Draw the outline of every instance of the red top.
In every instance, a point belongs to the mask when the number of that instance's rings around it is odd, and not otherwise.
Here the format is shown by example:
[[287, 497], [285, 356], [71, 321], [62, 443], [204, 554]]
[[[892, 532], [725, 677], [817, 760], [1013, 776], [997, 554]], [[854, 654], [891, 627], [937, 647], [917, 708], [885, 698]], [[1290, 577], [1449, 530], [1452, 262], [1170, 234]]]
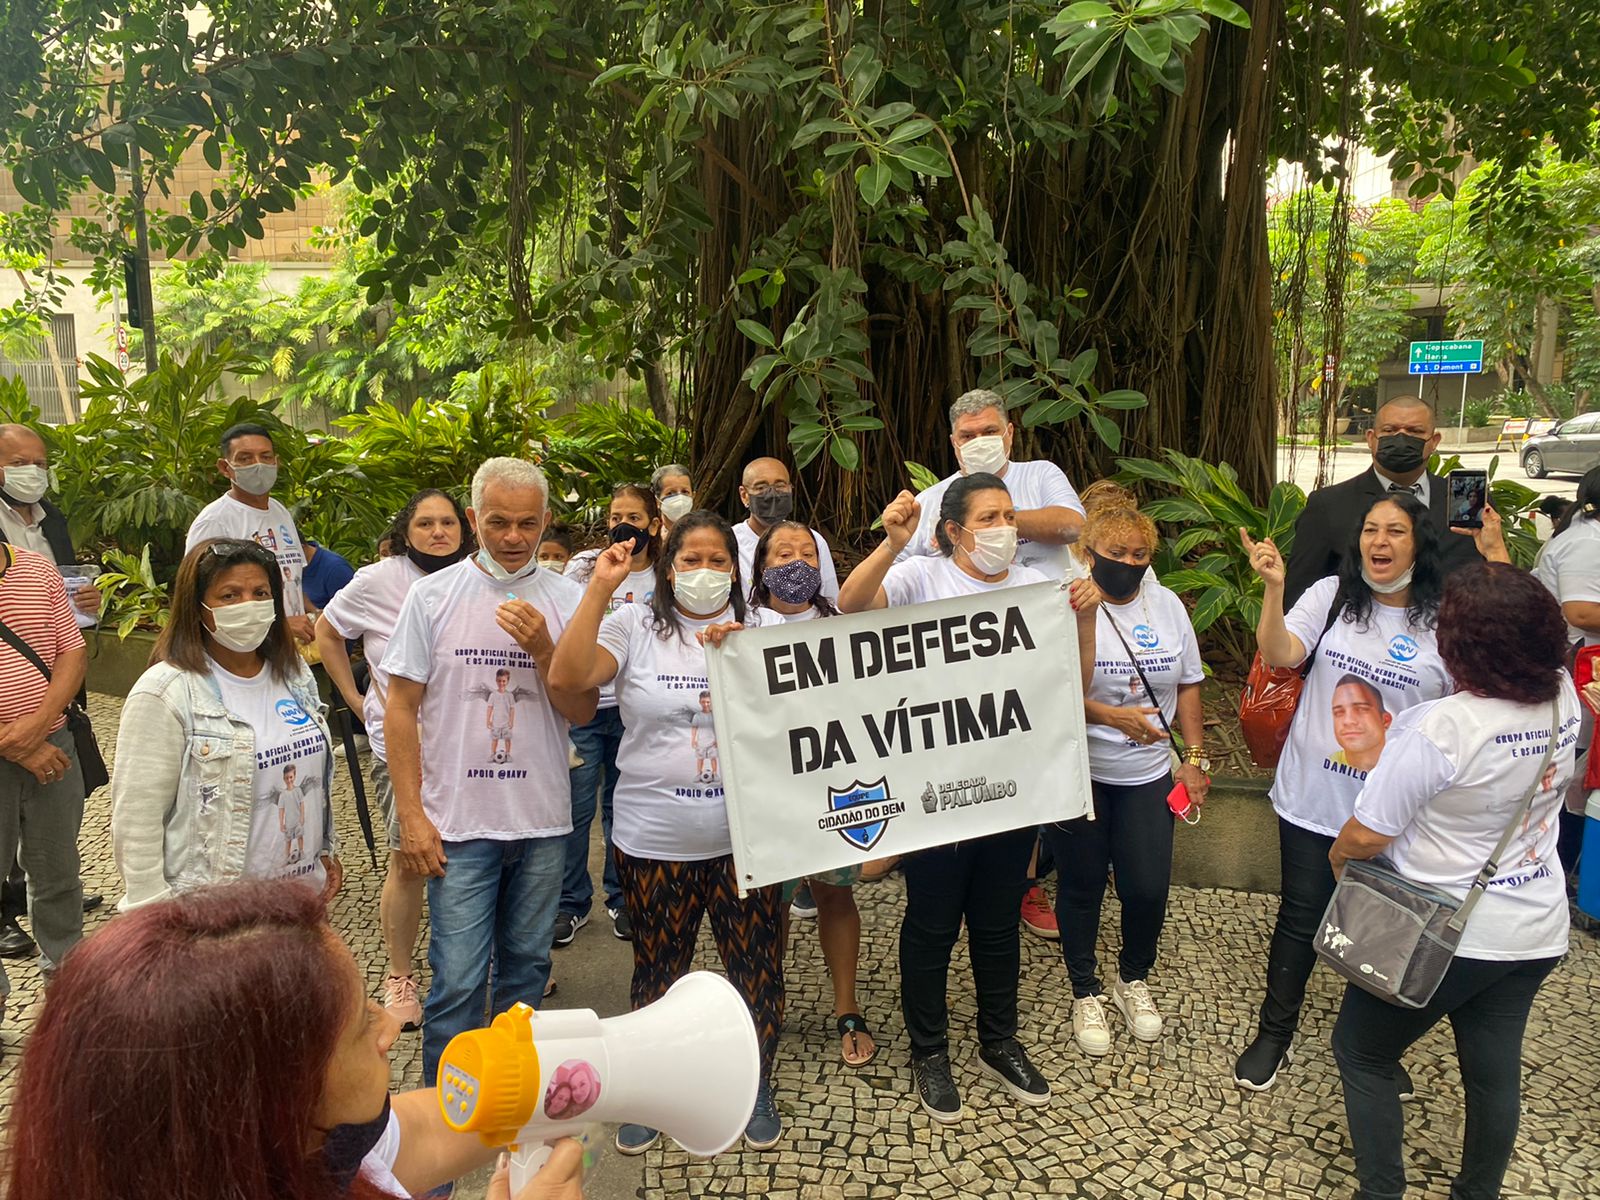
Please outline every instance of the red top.
[[[34, 552], [11, 546], [12, 563], [0, 578], [0, 619], [52, 669], [60, 655], [84, 648], [84, 639], [75, 621], [60, 573], [53, 563]], [[8, 644], [0, 640], [0, 722], [13, 722], [38, 710], [49, 685], [36, 667]], [[49, 732], [62, 728], [64, 716], [56, 721]]]

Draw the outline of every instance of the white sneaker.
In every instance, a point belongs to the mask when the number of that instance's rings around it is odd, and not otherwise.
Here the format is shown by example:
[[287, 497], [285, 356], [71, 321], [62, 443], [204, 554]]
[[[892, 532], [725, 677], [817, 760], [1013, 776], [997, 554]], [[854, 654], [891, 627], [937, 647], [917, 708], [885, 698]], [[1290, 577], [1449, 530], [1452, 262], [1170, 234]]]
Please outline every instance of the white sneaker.
[[1156, 1041], [1163, 1031], [1163, 1019], [1144, 981], [1125, 983], [1119, 977], [1112, 989], [1112, 999], [1127, 1022], [1134, 1037], [1142, 1041]]
[[1087, 1054], [1099, 1057], [1110, 1050], [1111, 1038], [1101, 996], [1075, 998], [1072, 1009], [1073, 1033], [1079, 1047]]

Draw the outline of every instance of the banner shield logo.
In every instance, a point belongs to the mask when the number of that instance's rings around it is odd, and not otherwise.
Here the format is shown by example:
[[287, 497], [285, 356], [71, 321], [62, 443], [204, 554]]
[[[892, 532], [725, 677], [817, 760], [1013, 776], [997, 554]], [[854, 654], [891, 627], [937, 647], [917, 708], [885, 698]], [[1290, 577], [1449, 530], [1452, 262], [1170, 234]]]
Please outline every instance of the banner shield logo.
[[873, 783], [854, 782], [844, 789], [829, 788], [828, 799], [830, 812], [843, 812], [855, 807], [868, 806], [877, 818], [861, 823], [841, 826], [836, 830], [848, 843], [862, 851], [870, 850], [881, 839], [888, 825], [888, 818], [880, 815], [883, 805], [890, 800], [886, 775]]

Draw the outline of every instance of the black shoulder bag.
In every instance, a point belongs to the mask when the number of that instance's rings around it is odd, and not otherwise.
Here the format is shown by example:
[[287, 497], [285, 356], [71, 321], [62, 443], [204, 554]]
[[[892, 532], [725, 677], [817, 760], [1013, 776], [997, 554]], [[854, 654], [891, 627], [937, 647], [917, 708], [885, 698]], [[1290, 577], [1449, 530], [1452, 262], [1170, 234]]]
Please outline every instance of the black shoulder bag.
[[[74, 699], [65, 710], [66, 724], [73, 738], [84, 785], [85, 798], [110, 781], [110, 776], [93, 730], [91, 719], [83, 707]], [[14, 631], [0, 620], [0, 638], [27, 660], [42, 674], [48, 684], [52, 679], [52, 673], [41, 657]]]

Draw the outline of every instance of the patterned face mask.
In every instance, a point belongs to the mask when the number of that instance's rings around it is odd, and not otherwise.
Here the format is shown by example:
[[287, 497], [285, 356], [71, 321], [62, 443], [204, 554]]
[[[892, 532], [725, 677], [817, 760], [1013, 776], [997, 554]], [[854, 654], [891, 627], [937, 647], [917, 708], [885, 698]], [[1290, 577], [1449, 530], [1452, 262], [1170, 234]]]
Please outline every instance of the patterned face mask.
[[779, 566], [766, 568], [762, 574], [762, 579], [769, 593], [776, 599], [789, 604], [808, 604], [820, 590], [821, 578], [819, 568], [802, 559], [796, 559]]

